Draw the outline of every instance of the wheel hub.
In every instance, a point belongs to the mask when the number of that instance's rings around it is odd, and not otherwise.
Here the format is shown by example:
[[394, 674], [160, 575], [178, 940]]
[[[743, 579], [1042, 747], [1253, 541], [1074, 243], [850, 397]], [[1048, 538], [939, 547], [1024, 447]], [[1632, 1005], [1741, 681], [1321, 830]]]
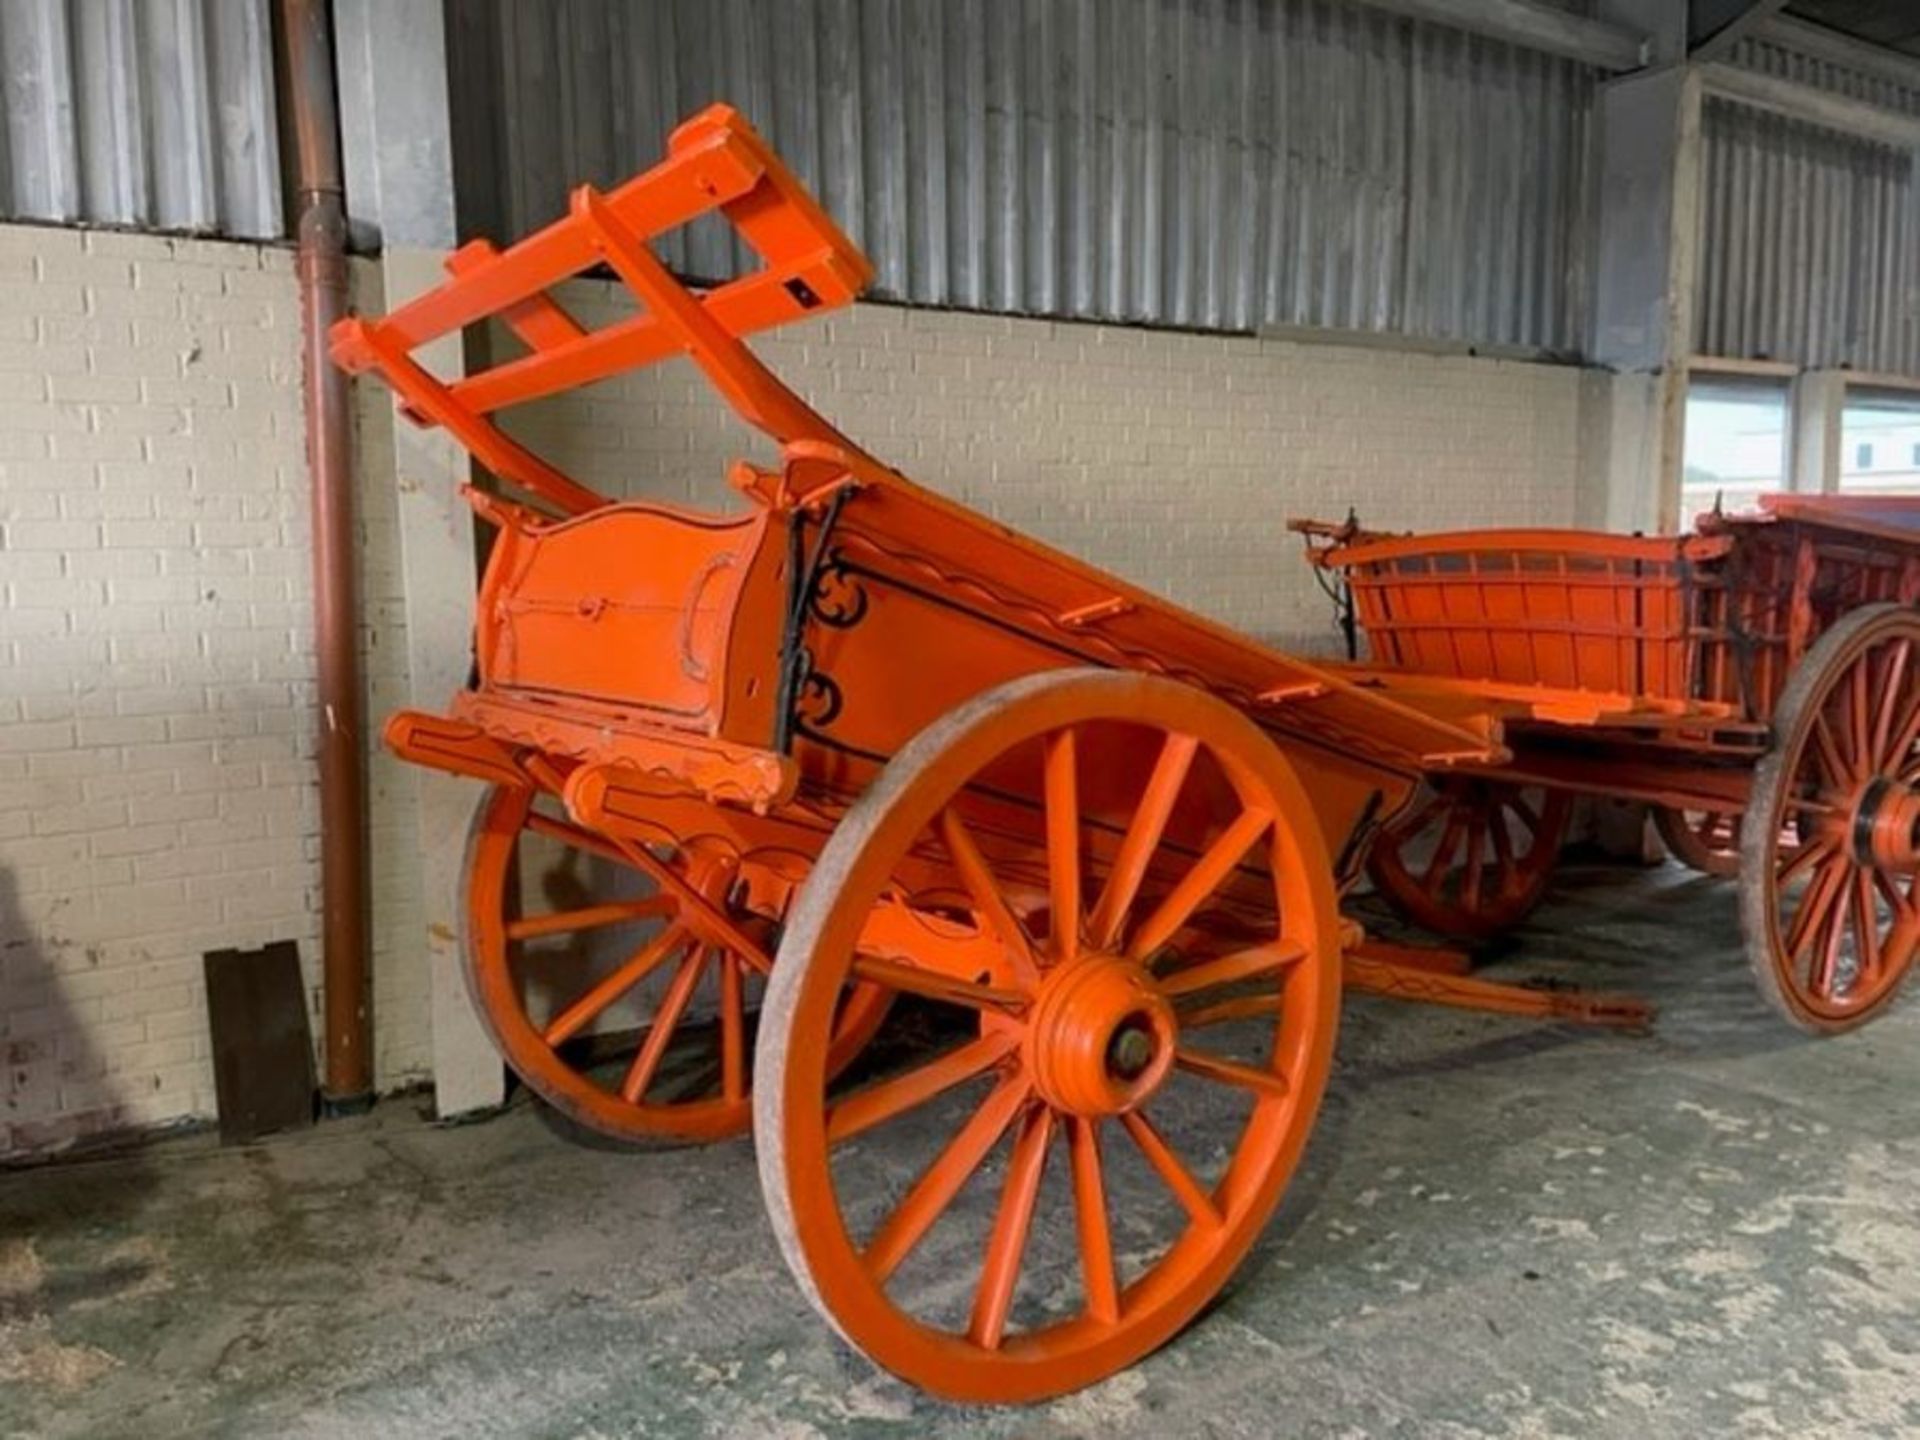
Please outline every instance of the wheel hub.
[[1876, 777], [1861, 789], [1852, 807], [1849, 837], [1853, 856], [1860, 864], [1905, 874], [1920, 867], [1920, 790], [1884, 777]]
[[1120, 956], [1092, 952], [1047, 974], [1034, 1003], [1024, 1042], [1027, 1065], [1043, 1098], [1059, 1110], [1088, 1117], [1122, 1113], [1140, 1104], [1160, 1086], [1172, 1066], [1178, 1027], [1171, 1006], [1143, 967]]

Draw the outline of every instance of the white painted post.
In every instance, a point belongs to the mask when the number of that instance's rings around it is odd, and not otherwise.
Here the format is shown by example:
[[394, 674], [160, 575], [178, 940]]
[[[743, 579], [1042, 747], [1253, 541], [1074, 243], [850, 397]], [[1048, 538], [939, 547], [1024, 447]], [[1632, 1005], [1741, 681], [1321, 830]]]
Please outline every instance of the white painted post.
[[[385, 305], [391, 309], [445, 279], [443, 262], [456, 237], [443, 7], [439, 0], [335, 0], [335, 21], [350, 232], [357, 247], [379, 246]], [[363, 444], [388, 444], [397, 485], [408, 668], [408, 705], [440, 711], [468, 679], [476, 576], [472, 517], [458, 491], [470, 476], [470, 457], [444, 432], [392, 419], [385, 427], [370, 427]], [[424, 902], [423, 948], [429, 965], [435, 1105], [443, 1117], [495, 1106], [504, 1098], [504, 1069], [470, 1005], [461, 973], [462, 871], [467, 830], [478, 786], [409, 766], [418, 795], [420, 884]], [[461, 338], [456, 334], [416, 353], [416, 358], [445, 379], [464, 371]]]
[[1823, 494], [1837, 492], [1841, 465], [1841, 431], [1846, 392], [1846, 375], [1839, 370], [1812, 370], [1800, 372], [1792, 385], [1792, 446], [1790, 486], [1796, 493]]
[[1697, 75], [1686, 66], [1667, 66], [1612, 80], [1603, 87], [1600, 240], [1592, 351], [1594, 360], [1615, 372], [1603, 511], [1611, 529], [1671, 531], [1678, 521], [1696, 269], [1699, 190], [1701, 89]]

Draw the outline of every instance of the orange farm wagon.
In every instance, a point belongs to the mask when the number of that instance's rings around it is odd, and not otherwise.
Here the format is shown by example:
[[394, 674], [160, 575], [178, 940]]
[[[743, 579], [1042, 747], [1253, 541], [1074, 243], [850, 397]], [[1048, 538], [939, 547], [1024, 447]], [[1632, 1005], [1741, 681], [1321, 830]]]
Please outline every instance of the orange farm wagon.
[[1671, 852], [1700, 871], [1738, 878], [1744, 950], [1760, 991], [1788, 1021], [1814, 1034], [1850, 1030], [1890, 1004], [1920, 945], [1920, 898], [1913, 893], [1920, 832], [1920, 499], [1769, 496], [1753, 514], [1702, 516], [1694, 534], [1634, 537], [1556, 530], [1485, 530], [1411, 536], [1371, 535], [1355, 525], [1297, 521], [1313, 565], [1340, 575], [1349, 636], [1364, 631], [1370, 660], [1349, 676], [1432, 711], [1502, 717], [1510, 758], [1436, 775], [1423, 797], [1377, 835], [1367, 864], [1377, 888], [1408, 918], [1455, 938], [1486, 938], [1520, 921], [1546, 890], [1576, 792], [1648, 801]]
[[[1220, 1289], [1284, 1191], [1322, 1099], [1343, 985], [1528, 1013], [1609, 1018], [1576, 998], [1479, 984], [1364, 945], [1336, 909], [1372, 828], [1398, 814], [1428, 772], [1505, 758], [1486, 722], [1429, 714], [1251, 642], [918, 488], [840, 434], [758, 363], [741, 337], [849, 303], [869, 265], [735, 112], [716, 106], [678, 129], [661, 164], [615, 190], [578, 189], [567, 216], [503, 252], [477, 241], [453, 256], [448, 282], [381, 319], [344, 321], [332, 339], [340, 365], [385, 377], [410, 418], [451, 432], [487, 472], [469, 499], [493, 538], [477, 603], [474, 680], [443, 712], [392, 716], [386, 742], [405, 759], [485, 782], [466, 865], [466, 968], [474, 1001], [505, 1059], [530, 1088], [579, 1122], [620, 1138], [709, 1139], [754, 1130], [766, 1199], [788, 1261], [808, 1297], [853, 1345], [919, 1385], [953, 1396], [1014, 1401], [1065, 1391], [1114, 1371], [1169, 1337]], [[736, 465], [734, 514], [609, 499], [565, 476], [496, 424], [504, 411], [670, 357], [689, 357], [742, 419], [778, 444], [777, 466]], [[648, 242], [716, 211], [762, 262], [744, 278], [696, 291], [666, 272]], [[489, 319], [519, 339], [515, 357], [463, 378], [433, 376], [411, 352]], [[581, 272], [612, 273], [638, 302], [630, 317], [587, 330], [551, 289]], [[907, 1183], [874, 1173], [878, 1150], [915, 1157]], [[989, 1195], [984, 1207], [955, 1203], [970, 1183]]]

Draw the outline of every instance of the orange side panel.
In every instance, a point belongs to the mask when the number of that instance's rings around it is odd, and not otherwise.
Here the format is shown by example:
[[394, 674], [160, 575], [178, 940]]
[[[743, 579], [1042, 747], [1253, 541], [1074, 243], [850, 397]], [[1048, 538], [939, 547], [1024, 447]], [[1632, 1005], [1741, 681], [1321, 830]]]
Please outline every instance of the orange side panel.
[[1731, 548], [1726, 537], [1646, 538], [1563, 531], [1473, 531], [1382, 539], [1361, 534], [1344, 542], [1337, 527], [1309, 527], [1313, 563], [1345, 572], [1376, 666], [1507, 687], [1534, 687], [1576, 694], [1639, 697], [1648, 702], [1723, 702], [1727, 697], [1702, 684], [1702, 641], [1722, 638], [1706, 629], [1707, 597], [1721, 592], [1721, 564]]
[[768, 527], [765, 513], [722, 518], [648, 505], [615, 505], [520, 538], [497, 576], [489, 575], [489, 638], [481, 662], [487, 685], [642, 705], [702, 734], [716, 730], [736, 598]]

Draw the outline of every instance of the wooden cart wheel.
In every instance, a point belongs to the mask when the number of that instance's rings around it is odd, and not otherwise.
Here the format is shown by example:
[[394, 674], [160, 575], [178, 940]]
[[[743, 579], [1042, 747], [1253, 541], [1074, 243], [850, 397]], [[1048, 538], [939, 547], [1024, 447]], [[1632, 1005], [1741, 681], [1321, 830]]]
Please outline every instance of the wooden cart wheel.
[[[541, 792], [495, 786], [477, 807], [467, 849], [464, 976], [475, 1008], [500, 1054], [529, 1088], [562, 1113], [600, 1133], [622, 1140], [709, 1140], [745, 1131], [751, 1120], [748, 1067], [764, 979], [747, 957], [698, 940], [681, 922], [679, 903], [623, 858], [616, 845], [562, 817], [557, 801]], [[879, 1024], [886, 996], [865, 986], [841, 1015], [832, 1059], [836, 1068], [847, 1063]], [[738, 871], [730, 856], [690, 846], [674, 862], [707, 898], [724, 906]], [[540, 837], [539, 875], [522, 874], [521, 848], [533, 834]]]
[[1567, 792], [1520, 786], [1468, 776], [1437, 776], [1402, 817], [1384, 826], [1370, 847], [1367, 870], [1376, 887], [1400, 915], [1428, 929], [1456, 939], [1487, 940], [1520, 922], [1537, 906], [1547, 890], [1571, 815], [1571, 799]]
[[1819, 638], [1790, 677], [1774, 715], [1773, 746], [1757, 767], [1741, 836], [1740, 902], [1745, 947], [1759, 990], [1788, 1021], [1813, 1034], [1837, 1033], [1865, 1024], [1889, 1004], [1909, 971], [1920, 934], [1920, 898], [1913, 890], [1920, 839], [1920, 613], [1903, 606], [1881, 603], [1852, 611]]
[[1699, 811], [1655, 806], [1653, 817], [1656, 829], [1671, 856], [1685, 866], [1707, 875], [1725, 878], [1739, 874], [1739, 838], [1741, 815], [1738, 811]]
[[[1290, 764], [1251, 721], [1201, 690], [1137, 673], [1076, 670], [1025, 677], [968, 701], [908, 743], [841, 823], [795, 904], [767, 994], [757, 1053], [756, 1141], [766, 1202], [789, 1265], [815, 1307], [860, 1351], [911, 1382], [947, 1397], [1023, 1402], [1073, 1390], [1122, 1368], [1170, 1338], [1222, 1287], [1280, 1198], [1306, 1141], [1324, 1089], [1338, 1014], [1338, 923], [1327, 855], [1306, 795]], [[950, 1049], [847, 1093], [830, 1093], [825, 1059], [830, 1018], [853, 977], [882, 981], [949, 1019], [960, 1040]], [[908, 852], [952, 867], [991, 961], [972, 977], [870, 952], [871, 921]], [[1261, 918], [1211, 950], [1193, 939], [1229, 893]], [[887, 1181], [914, 1144], [928, 1157], [903, 1194]], [[871, 1132], [890, 1159], [885, 1176], [862, 1179], [870, 1147], [854, 1139]], [[1043, 1173], [1058, 1142], [1068, 1176], [1043, 1190]]]

